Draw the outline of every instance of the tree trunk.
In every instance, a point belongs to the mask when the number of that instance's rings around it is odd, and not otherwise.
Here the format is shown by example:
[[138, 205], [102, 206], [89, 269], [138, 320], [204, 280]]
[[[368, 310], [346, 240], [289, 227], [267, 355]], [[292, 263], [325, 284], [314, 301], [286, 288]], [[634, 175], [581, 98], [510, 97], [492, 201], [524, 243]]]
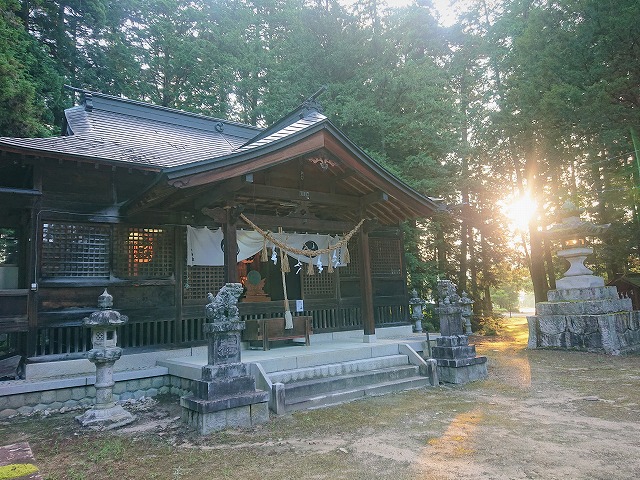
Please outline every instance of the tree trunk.
[[475, 301], [474, 306], [474, 310], [479, 313], [482, 313], [482, 307], [481, 302], [478, 301], [479, 297], [479, 292], [477, 275], [478, 269], [478, 253], [476, 247], [473, 228], [471, 228], [469, 239], [470, 265], [470, 292], [471, 298]]
[[483, 315], [488, 315], [492, 313], [493, 309], [490, 292], [490, 284], [489, 259], [487, 258], [488, 248], [485, 236], [482, 232], [480, 232], [481, 258], [482, 269], [484, 298], [483, 301]]
[[530, 266], [530, 272], [534, 289], [535, 303], [547, 301], [547, 295], [548, 287], [544, 261], [544, 251], [541, 239], [540, 234], [537, 230], [536, 222], [531, 222], [529, 226], [530, 240], [530, 257], [531, 261]]
[[544, 251], [546, 268], [548, 279], [548, 284], [550, 289], [556, 289], [556, 282], [555, 271], [551, 249], [549, 240], [544, 240]]

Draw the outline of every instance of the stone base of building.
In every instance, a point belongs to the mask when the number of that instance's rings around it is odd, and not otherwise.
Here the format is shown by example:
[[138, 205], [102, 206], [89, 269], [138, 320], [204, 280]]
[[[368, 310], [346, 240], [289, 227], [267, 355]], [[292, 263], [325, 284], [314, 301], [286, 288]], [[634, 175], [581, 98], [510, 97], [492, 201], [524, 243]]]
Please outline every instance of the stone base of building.
[[101, 409], [97, 408], [93, 408], [87, 411], [83, 414], [75, 417], [78, 422], [80, 422], [83, 427], [88, 427], [103, 430], [108, 430], [121, 427], [131, 423], [136, 420], [136, 417], [119, 405], [114, 405], [113, 407]]
[[441, 382], [457, 384], [461, 384], [483, 379], [487, 377], [487, 357], [483, 356], [476, 356], [476, 352], [475, 345], [469, 345], [467, 335], [453, 335], [449, 336], [443, 336], [436, 339], [436, 346], [432, 348], [432, 355], [436, 359], [438, 375]]
[[193, 410], [186, 407], [181, 398], [182, 412], [182, 421], [197, 431], [199, 434], [204, 435], [229, 428], [243, 428], [265, 423], [269, 421], [269, 410], [267, 401], [215, 411], [203, 411]]
[[536, 303], [536, 315], [527, 317], [529, 328], [528, 348], [554, 348], [598, 352], [612, 355], [616, 355], [640, 351], [640, 311], [632, 311], [631, 299], [618, 297], [616, 287], [593, 287], [548, 291], [549, 301]]

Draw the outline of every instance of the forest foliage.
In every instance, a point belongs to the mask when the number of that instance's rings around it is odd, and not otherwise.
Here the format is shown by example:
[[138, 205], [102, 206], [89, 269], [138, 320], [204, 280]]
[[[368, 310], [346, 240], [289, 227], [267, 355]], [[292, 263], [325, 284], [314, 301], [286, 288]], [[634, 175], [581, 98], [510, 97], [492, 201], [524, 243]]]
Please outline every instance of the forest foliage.
[[[523, 268], [530, 273], [537, 300], [542, 300], [564, 266], [552, 260], [555, 246], [539, 232], [556, 219], [555, 212], [568, 199], [585, 208], [587, 217], [598, 223], [613, 223], [606, 238], [594, 241], [598, 259], [591, 265], [607, 278], [639, 270], [640, 164], [631, 139], [640, 126], [640, 3], [634, 0], [470, 0], [454, 25], [443, 27], [430, 0], [391, 10], [380, 0], [360, 0], [348, 5], [334, 0], [0, 0], [0, 136], [34, 136], [59, 133], [63, 110], [74, 102], [64, 84], [257, 125], [268, 125], [325, 84], [329, 89], [320, 99], [326, 115], [370, 156], [422, 193], [442, 199], [449, 211], [404, 225], [410, 286], [427, 295], [439, 275], [453, 279], [476, 300], [476, 310], [492, 311], [491, 293], [521, 284]], [[527, 195], [539, 206], [525, 227], [515, 232], [505, 214], [517, 198]]]

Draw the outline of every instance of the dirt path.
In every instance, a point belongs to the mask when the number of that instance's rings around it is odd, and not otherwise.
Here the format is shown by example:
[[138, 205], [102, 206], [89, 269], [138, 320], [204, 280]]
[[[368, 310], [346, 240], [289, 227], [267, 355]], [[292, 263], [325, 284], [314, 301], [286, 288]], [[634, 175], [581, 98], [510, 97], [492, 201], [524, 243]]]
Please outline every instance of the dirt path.
[[429, 458], [420, 478], [446, 479], [470, 476], [483, 479], [519, 479], [530, 478], [559, 479], [635, 479], [640, 477], [640, 356], [616, 357], [574, 352], [526, 350], [526, 320], [514, 319], [506, 326], [503, 337], [477, 341], [478, 351], [489, 356], [489, 380], [456, 391], [463, 398], [472, 400], [476, 405], [471, 410], [454, 418], [444, 435], [434, 441], [425, 453]]
[[574, 352], [526, 350], [526, 321], [521, 318], [508, 319], [501, 337], [474, 337], [479, 353], [489, 356], [489, 379], [464, 386], [444, 386], [383, 396], [335, 407], [273, 418], [267, 425], [248, 430], [224, 432], [201, 438], [180, 424], [180, 411], [175, 396], [136, 406], [139, 421], [128, 428], [113, 432], [94, 433], [78, 428], [71, 413], [47, 418], [16, 419], [0, 424], [0, 444], [28, 441], [46, 479], [150, 478], [165, 479], [394, 479], [446, 480], [451, 479], [640, 479], [640, 356], [616, 357]]

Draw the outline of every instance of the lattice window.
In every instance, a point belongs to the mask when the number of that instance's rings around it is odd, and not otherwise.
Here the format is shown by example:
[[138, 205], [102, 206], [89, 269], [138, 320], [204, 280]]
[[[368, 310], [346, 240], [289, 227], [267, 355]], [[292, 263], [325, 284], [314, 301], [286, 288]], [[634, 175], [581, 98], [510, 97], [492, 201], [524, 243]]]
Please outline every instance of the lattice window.
[[308, 275], [305, 273], [301, 272], [303, 294], [305, 298], [334, 298], [336, 293], [335, 288], [335, 273], [329, 273], [326, 268], [324, 270], [321, 274], [316, 271], [316, 275]]
[[119, 226], [116, 229], [113, 248], [114, 254], [114, 272], [117, 277], [167, 278], [173, 274], [174, 266], [174, 256], [173, 233], [172, 229], [162, 228], [146, 228]]
[[352, 239], [348, 242], [348, 246], [350, 261], [351, 262], [344, 267], [340, 267], [340, 275], [346, 277], [358, 277], [360, 272], [359, 257], [359, 242], [357, 238], [350, 238]]
[[215, 295], [225, 284], [224, 273], [224, 267], [220, 266], [187, 266], [185, 270], [183, 281], [183, 300], [197, 300], [203, 302], [203, 305], [207, 303], [206, 296], [210, 292]]
[[402, 253], [400, 240], [396, 238], [380, 238], [370, 237], [369, 242], [371, 262], [371, 267], [373, 275], [389, 275], [398, 276], [402, 274], [402, 262], [401, 258]]
[[110, 227], [98, 225], [52, 223], [43, 223], [42, 228], [42, 256], [41, 269], [43, 277], [109, 277], [110, 253]]

